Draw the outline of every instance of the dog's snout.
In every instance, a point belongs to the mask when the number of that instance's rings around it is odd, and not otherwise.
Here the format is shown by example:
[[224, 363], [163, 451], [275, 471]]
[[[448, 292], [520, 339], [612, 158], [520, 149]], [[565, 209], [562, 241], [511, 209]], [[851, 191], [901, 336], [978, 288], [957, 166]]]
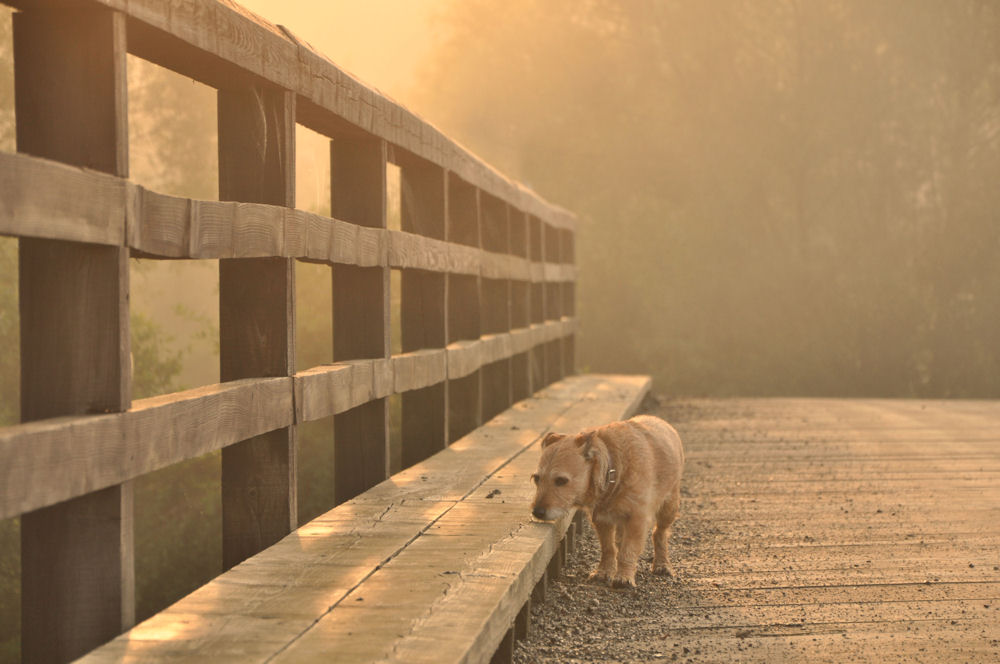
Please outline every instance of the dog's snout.
[[543, 508], [537, 506], [532, 509], [532, 514], [536, 519], [544, 520], [546, 512], [547, 511]]

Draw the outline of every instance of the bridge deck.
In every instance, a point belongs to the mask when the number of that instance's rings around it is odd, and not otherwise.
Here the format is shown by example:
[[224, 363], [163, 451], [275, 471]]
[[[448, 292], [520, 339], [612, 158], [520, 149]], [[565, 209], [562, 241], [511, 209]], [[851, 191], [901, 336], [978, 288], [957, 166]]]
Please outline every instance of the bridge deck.
[[534, 489], [528, 478], [538, 464], [538, 442], [548, 430], [573, 431], [633, 414], [649, 388], [649, 377], [584, 375], [564, 378], [521, 401], [446, 448], [300, 527], [276, 544], [237, 565], [204, 586], [83, 658], [83, 662], [294, 662], [476, 662], [488, 660], [501, 647], [506, 654], [512, 645], [515, 618], [528, 615], [525, 608], [536, 584], [544, 585], [550, 561], [568, 546], [559, 542], [570, 527], [569, 515], [554, 524], [531, 522], [529, 506]]
[[687, 400], [668, 403], [660, 412], [676, 424], [687, 444], [686, 496], [674, 559], [681, 581], [669, 585], [670, 605], [657, 630], [661, 648], [681, 644], [696, 661], [1000, 661], [1000, 402], [784, 399], [761, 400]]

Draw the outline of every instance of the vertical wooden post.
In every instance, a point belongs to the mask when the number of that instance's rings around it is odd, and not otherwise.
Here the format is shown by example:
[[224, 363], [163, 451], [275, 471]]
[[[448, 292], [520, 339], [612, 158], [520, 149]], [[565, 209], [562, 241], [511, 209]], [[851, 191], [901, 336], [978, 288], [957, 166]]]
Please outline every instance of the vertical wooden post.
[[[448, 274], [446, 279], [447, 315], [447, 343], [463, 340], [475, 340], [480, 338], [481, 331], [480, 308], [481, 304], [480, 275]], [[450, 242], [458, 243], [479, 248], [481, 244], [479, 220], [479, 190], [453, 174], [449, 174], [448, 193], [448, 204], [446, 210], [446, 239]], [[482, 421], [482, 404], [481, 369], [473, 373], [447, 382], [448, 432], [448, 441], [452, 442], [476, 428]]]
[[531, 631], [531, 611], [532, 601], [530, 595], [515, 618], [514, 632], [515, 640], [520, 641], [527, 639], [530, 635]]
[[532, 591], [531, 598], [531, 602], [535, 604], [543, 604], [546, 598], [549, 580], [549, 566], [547, 566], [541, 577], [535, 585]]
[[[530, 359], [532, 391], [536, 392], [550, 382], [546, 375], [547, 364], [546, 359], [546, 344], [540, 344], [533, 347], [530, 352]], [[541, 324], [545, 322], [546, 312], [544, 275], [532, 279], [530, 296], [531, 306], [530, 324]], [[542, 230], [542, 222], [538, 217], [529, 216], [528, 226], [529, 240], [529, 259], [536, 264], [543, 264], [545, 259], [544, 248], [544, 234]]]
[[[401, 331], [403, 352], [446, 347], [446, 275], [422, 270], [403, 270], [401, 281]], [[401, 159], [401, 228], [405, 231], [443, 240], [445, 236], [446, 182], [444, 169], [432, 163], [410, 157]], [[444, 382], [425, 388], [402, 393], [402, 466], [409, 467], [446, 446], [446, 390]]]
[[514, 627], [510, 627], [505, 634], [495, 653], [490, 660], [490, 664], [511, 664], [513, 661], [515, 638]]
[[[390, 269], [386, 267], [366, 268], [336, 264], [333, 269], [334, 361], [390, 357]], [[386, 172], [387, 150], [385, 141], [377, 138], [341, 137], [331, 141], [331, 189], [333, 217], [364, 226], [386, 228]], [[350, 499], [388, 476], [389, 444], [388, 410], [385, 399], [377, 399], [335, 416], [335, 494], [337, 503]]]
[[[23, 422], [63, 415], [123, 411], [130, 406], [128, 249], [24, 238], [20, 242], [21, 414]], [[134, 570], [131, 484], [125, 483], [21, 516], [22, 596], [22, 660], [28, 662], [62, 662], [72, 660], [120, 633], [134, 622]], [[27, 10], [13, 15], [17, 146], [19, 151], [121, 176], [128, 175], [125, 59], [126, 41], [124, 16], [104, 9]]]
[[[559, 337], [547, 343], [546, 350], [546, 371], [547, 383], [555, 382], [563, 377], [563, 339]], [[558, 281], [545, 280], [545, 320], [550, 321], [560, 321], [562, 316], [562, 297], [561, 293], [562, 283]], [[548, 264], [557, 264], [561, 262], [559, 233], [556, 228], [543, 222], [544, 250], [544, 261]]]
[[[294, 260], [280, 258], [222, 259], [219, 264], [220, 332], [220, 378], [224, 381], [253, 377], [288, 376], [294, 371]], [[233, 89], [219, 89], [218, 100], [219, 199], [294, 206], [295, 94], [264, 86], [247, 86]], [[294, 427], [286, 427], [222, 449], [223, 563], [225, 570], [267, 547], [295, 528], [297, 516], [296, 435]]]
[[[575, 332], [564, 338], [563, 343], [563, 369], [564, 375], [575, 375]], [[571, 266], [575, 264], [574, 245], [574, 230], [565, 229], [561, 233], [561, 263]], [[562, 311], [563, 315], [572, 318], [576, 317], [575, 297], [576, 283], [575, 279], [563, 283], [563, 300]]]
[[[481, 332], [485, 334], [508, 333], [511, 328], [511, 283], [509, 279], [496, 279], [483, 277], [480, 281], [481, 305]], [[507, 206], [503, 201], [482, 191], [480, 197], [480, 221], [483, 250], [498, 254], [508, 254], [510, 250], [510, 232]], [[508, 358], [482, 366], [482, 387], [483, 421], [490, 419], [510, 406], [512, 393], [511, 376], [512, 359]]]
[[[512, 282], [511, 289], [511, 324], [513, 329], [528, 328], [531, 322], [531, 276], [525, 279]], [[532, 393], [531, 380], [531, 349], [512, 357], [512, 401], [516, 402], [527, 397]], [[529, 260], [529, 234], [527, 214], [519, 210], [510, 209], [510, 245], [512, 254]]]

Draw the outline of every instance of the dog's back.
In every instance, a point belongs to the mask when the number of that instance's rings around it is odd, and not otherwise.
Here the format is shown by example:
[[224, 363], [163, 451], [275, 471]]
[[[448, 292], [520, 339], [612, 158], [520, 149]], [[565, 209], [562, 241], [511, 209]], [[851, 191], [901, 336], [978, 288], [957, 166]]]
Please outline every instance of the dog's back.
[[679, 434], [669, 423], [658, 417], [647, 415], [637, 415], [626, 422], [640, 433], [650, 444], [654, 450], [661, 450], [664, 454], [662, 460], [672, 475], [676, 474], [678, 479], [683, 471], [684, 459], [683, 446]]
[[662, 419], [647, 415], [639, 415], [626, 421], [613, 423], [598, 429], [598, 434], [621, 465], [618, 480], [621, 484], [610, 503], [601, 507], [615, 511], [629, 512], [637, 509], [652, 512], [678, 489], [683, 468], [684, 456], [681, 440], [675, 429]]

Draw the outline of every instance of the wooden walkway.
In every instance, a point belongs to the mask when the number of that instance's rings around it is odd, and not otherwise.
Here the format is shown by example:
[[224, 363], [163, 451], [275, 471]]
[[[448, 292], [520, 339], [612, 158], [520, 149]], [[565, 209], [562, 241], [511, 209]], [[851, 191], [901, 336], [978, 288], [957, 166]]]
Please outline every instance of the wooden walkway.
[[1000, 662], [1000, 402], [865, 400], [770, 399], [762, 400], [690, 400], [670, 402], [659, 412], [676, 424], [687, 444], [686, 496], [674, 562], [681, 579], [667, 591], [677, 595], [661, 626], [660, 644], [675, 642], [686, 648], [679, 661], [876, 661]]
[[327, 512], [80, 660], [91, 664], [133, 662], [324, 662], [471, 663], [488, 661], [499, 651], [498, 662], [511, 653], [516, 619], [523, 633], [533, 591], [543, 595], [551, 560], [559, 567], [575, 531], [569, 515], [554, 523], [533, 522], [529, 505], [535, 489], [528, 479], [538, 464], [538, 442], [547, 431], [574, 431], [633, 414], [648, 391], [649, 377], [590, 375], [567, 377], [522, 400], [441, 451]]

